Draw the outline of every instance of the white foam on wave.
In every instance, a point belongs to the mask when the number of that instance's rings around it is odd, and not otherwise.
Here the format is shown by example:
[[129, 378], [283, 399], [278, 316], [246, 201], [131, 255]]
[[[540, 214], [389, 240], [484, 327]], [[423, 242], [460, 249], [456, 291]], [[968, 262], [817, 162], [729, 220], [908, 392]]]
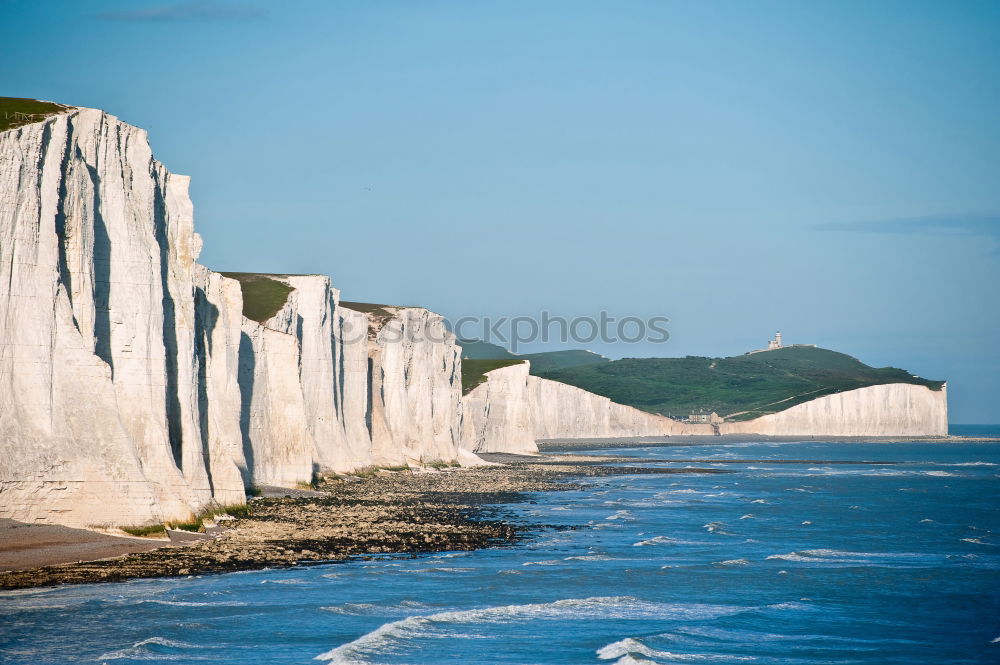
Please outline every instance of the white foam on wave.
[[[598, 658], [607, 660], [625, 657], [630, 658], [643, 657], [647, 658], [664, 659], [672, 661], [703, 661], [708, 660], [713, 662], [728, 661], [743, 661], [754, 660], [753, 656], [740, 656], [720, 654], [684, 653], [672, 652], [653, 648], [636, 638], [629, 637], [602, 647], [596, 651]], [[642, 660], [637, 662], [654, 662], [647, 660]], [[619, 659], [615, 664], [624, 662]]]
[[719, 565], [728, 566], [743, 566], [751, 564], [747, 559], [743, 558], [736, 559], [726, 560], [718, 562]]
[[404, 616], [410, 615], [416, 610], [426, 609], [431, 606], [418, 601], [404, 600], [396, 604], [380, 605], [373, 603], [346, 603], [334, 606], [323, 606], [318, 609], [335, 614], [351, 616], [365, 616], [376, 615], [391, 616], [395, 615]]
[[646, 665], [655, 663], [656, 662], [643, 658], [630, 655], [625, 655], [615, 662], [613, 665]]
[[201, 649], [206, 647], [158, 636], [154, 636], [135, 643], [129, 647], [109, 652], [98, 657], [101, 661], [126, 659], [131, 660], [203, 660], [207, 658], [195, 656], [189, 653], [185, 654], [172, 654], [155, 651], [149, 647], [164, 647], [172, 649]]
[[605, 518], [605, 520], [612, 521], [616, 520], [629, 521], [633, 521], [636, 519], [629, 510], [618, 510], [613, 514]]
[[708, 545], [712, 544], [702, 541], [695, 541], [679, 539], [666, 536], [655, 536], [655, 537], [643, 540], [633, 543], [633, 547], [639, 547], [657, 545], [664, 545], [668, 544], [673, 545]]
[[723, 535], [734, 535], [724, 530], [725, 523], [721, 522], [711, 522], [704, 525], [703, 524], [703, 528], [712, 533]]
[[184, 601], [172, 600], [150, 599], [137, 600], [138, 604], [146, 603], [180, 607], [186, 607], [237, 606], [246, 606], [247, 603], [239, 601], [223, 601], [219, 602], [197, 601]]
[[724, 605], [665, 603], [652, 602], [629, 596], [617, 596], [559, 600], [552, 602], [446, 611], [428, 615], [416, 615], [384, 624], [378, 628], [316, 657], [340, 665], [357, 665], [369, 662], [369, 657], [397, 649], [401, 643], [418, 639], [436, 639], [455, 637], [455, 627], [463, 625], [500, 625], [531, 621], [548, 620], [628, 619], [643, 618], [661, 620], [702, 620], [737, 614], [750, 608]]
[[740, 520], [749, 519], [753, 519], [756, 517], [752, 514], [748, 513], [749, 514], [745, 514], [739, 518]]
[[827, 549], [810, 549], [787, 553], [770, 555], [765, 558], [769, 560], [780, 560], [807, 563], [828, 563], [866, 565], [883, 565], [889, 563], [919, 562], [928, 558], [927, 554], [894, 552], [884, 553], [856, 552]]

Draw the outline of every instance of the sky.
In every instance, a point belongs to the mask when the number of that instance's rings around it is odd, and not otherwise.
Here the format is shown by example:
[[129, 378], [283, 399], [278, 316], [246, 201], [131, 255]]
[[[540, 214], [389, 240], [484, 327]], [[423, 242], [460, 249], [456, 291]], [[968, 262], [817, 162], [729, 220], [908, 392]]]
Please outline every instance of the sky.
[[669, 317], [668, 342], [523, 344], [523, 352], [585, 346], [611, 357], [730, 355], [761, 347], [779, 329], [788, 343], [812, 343], [848, 353], [874, 366], [892, 365], [948, 383], [952, 423], [999, 423], [1000, 415], [1000, 1], [672, 2], [664, 0], [424, 1], [104, 1], [0, 0], [0, 94], [100, 108], [148, 131], [154, 154], [173, 172], [191, 175], [196, 227], [206, 241], [200, 261], [215, 270], [329, 274], [346, 300], [426, 306], [449, 317], [614, 317]]

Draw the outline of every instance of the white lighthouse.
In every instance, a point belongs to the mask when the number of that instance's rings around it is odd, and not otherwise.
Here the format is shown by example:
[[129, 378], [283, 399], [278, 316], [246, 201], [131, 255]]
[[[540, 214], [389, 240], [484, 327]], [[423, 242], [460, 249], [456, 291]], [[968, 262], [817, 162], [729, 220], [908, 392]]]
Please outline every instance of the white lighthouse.
[[768, 350], [779, 349], [783, 347], [781, 331], [775, 333], [774, 339], [768, 342]]

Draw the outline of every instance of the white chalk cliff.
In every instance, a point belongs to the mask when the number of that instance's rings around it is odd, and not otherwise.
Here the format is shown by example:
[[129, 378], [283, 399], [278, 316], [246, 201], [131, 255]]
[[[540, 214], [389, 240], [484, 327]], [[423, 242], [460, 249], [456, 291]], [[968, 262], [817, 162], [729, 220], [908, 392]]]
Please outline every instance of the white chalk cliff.
[[573, 386], [530, 375], [530, 361], [489, 371], [485, 381], [471, 390], [463, 399], [463, 446], [474, 452], [531, 454], [537, 451], [536, 441], [544, 439], [630, 437], [628, 436], [714, 435], [711, 425], [687, 424], [621, 404]]
[[947, 386], [935, 390], [919, 385], [897, 383], [871, 386], [825, 396], [797, 405], [776, 413], [741, 422], [727, 422], [719, 425], [721, 434], [751, 434], [785, 436], [833, 436], [856, 437], [901, 436], [947, 436]]
[[[152, 155], [145, 132], [99, 110], [70, 108], [45, 120], [0, 132], [0, 517], [77, 526], [134, 525], [187, 518], [209, 505], [242, 503], [251, 484], [289, 486], [310, 481], [317, 472], [433, 462], [477, 462], [474, 452], [535, 452], [537, 439], [713, 434], [711, 425], [688, 425], [619, 404], [577, 388], [529, 375], [527, 362], [488, 372], [486, 381], [462, 397], [460, 349], [441, 316], [420, 308], [344, 305], [327, 277], [315, 275], [256, 276], [282, 284], [288, 296], [264, 321], [247, 318], [244, 306], [253, 302], [244, 283], [196, 264], [202, 241], [195, 232], [187, 177], [171, 174]], [[946, 434], [946, 392], [895, 383], [831, 395], [750, 422], [720, 424], [722, 433], [795, 434], [863, 436]]]
[[[323, 276], [274, 276], [292, 289], [281, 309], [262, 323], [244, 317], [241, 283], [196, 264], [202, 241], [195, 232], [187, 178], [170, 173], [152, 157], [146, 133], [96, 109], [71, 109], [45, 120], [0, 133], [0, 517], [83, 526], [134, 524], [186, 518], [208, 505], [243, 502], [249, 484], [293, 485], [310, 481], [316, 471], [345, 471], [369, 465], [458, 460], [461, 388], [459, 351], [439, 316], [418, 308], [399, 308], [374, 336], [365, 314], [339, 307], [339, 294]], [[406, 330], [396, 342], [388, 338], [393, 331]]]
[[850, 390], [815, 399], [776, 413], [741, 422], [725, 422], [718, 425], [684, 423], [616, 403], [578, 388], [528, 374], [530, 364], [526, 362], [487, 372], [485, 381], [470, 391], [463, 399], [463, 445], [474, 452], [535, 453], [538, 440], [554, 439], [733, 434], [773, 436], [862, 437], [890, 437], [903, 436], [930, 437], [947, 435], [947, 387], [936, 390], [913, 384], [885, 384]]

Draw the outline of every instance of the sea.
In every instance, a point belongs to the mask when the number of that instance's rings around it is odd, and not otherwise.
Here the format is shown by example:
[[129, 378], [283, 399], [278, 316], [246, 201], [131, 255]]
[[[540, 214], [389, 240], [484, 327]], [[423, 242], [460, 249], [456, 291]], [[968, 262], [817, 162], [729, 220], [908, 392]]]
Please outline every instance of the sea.
[[[627, 475], [586, 479], [580, 489], [532, 494], [529, 502], [504, 507], [514, 519], [564, 527], [539, 530], [517, 546], [216, 575], [0, 593], [0, 662], [7, 664], [73, 663], [396, 664], [754, 664], [763, 665], [1000, 663], [1000, 442], [788, 443], [737, 443], [613, 448], [633, 465], [656, 467], [714, 466], [730, 474]], [[1000, 436], [1000, 425], [955, 427], [955, 435]]]

